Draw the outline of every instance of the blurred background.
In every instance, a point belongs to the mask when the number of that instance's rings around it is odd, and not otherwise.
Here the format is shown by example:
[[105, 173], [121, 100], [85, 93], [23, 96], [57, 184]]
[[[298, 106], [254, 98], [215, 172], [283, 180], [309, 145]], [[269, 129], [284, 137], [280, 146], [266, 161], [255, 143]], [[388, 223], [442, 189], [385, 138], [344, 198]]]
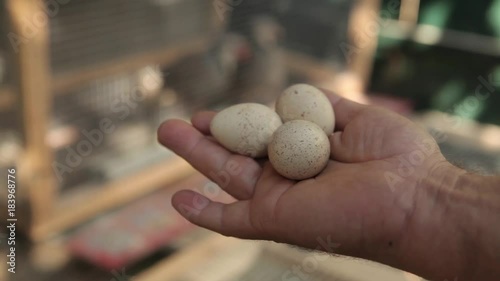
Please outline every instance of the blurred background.
[[[256, 102], [271, 105], [284, 88], [294, 83], [309, 83], [329, 89], [358, 102], [382, 106], [405, 115], [424, 126], [434, 135], [446, 157], [455, 164], [476, 173], [494, 174], [500, 171], [500, 1], [430, 0], [122, 0], [0, 0], [0, 202], [2, 221], [7, 221], [7, 168], [16, 168], [16, 274], [8, 274], [6, 253], [0, 256], [0, 280], [194, 281], [259, 280], [421, 280], [416, 276], [370, 262], [332, 257], [325, 259], [321, 255], [267, 242], [252, 242], [226, 238], [192, 226], [176, 214], [169, 203], [171, 195], [178, 189], [194, 189], [215, 200], [230, 200], [217, 186], [195, 172], [188, 164], [157, 144], [156, 129], [167, 118], [188, 119], [193, 112], [207, 108], [216, 110], [238, 102]], [[4, 226], [0, 231], [0, 244], [4, 247], [10, 234]]]

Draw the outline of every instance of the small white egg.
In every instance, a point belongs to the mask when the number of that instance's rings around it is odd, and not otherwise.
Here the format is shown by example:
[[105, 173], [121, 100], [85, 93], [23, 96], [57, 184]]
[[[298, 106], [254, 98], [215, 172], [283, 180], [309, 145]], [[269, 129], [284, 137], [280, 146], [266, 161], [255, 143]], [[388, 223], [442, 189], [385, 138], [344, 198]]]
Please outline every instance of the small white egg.
[[326, 134], [329, 135], [333, 133], [335, 124], [335, 117], [333, 108], [329, 100], [322, 91], [312, 86], [305, 84], [297, 84], [286, 89], [279, 97], [276, 104], [276, 111], [284, 123], [293, 120], [306, 120], [314, 123], [321, 127]]
[[267, 156], [267, 148], [273, 134], [282, 124], [280, 117], [271, 109], [265, 105], [253, 103], [244, 103], [229, 107], [221, 111], [215, 116], [211, 122], [210, 129], [211, 133], [220, 144], [229, 150], [235, 153], [256, 158]]
[[313, 177], [322, 171], [328, 163], [330, 155], [330, 143], [328, 137], [319, 126], [311, 122], [303, 120], [296, 120], [285, 123], [274, 134], [268, 149], [268, 153], [271, 164], [280, 175], [293, 180], [301, 180]]

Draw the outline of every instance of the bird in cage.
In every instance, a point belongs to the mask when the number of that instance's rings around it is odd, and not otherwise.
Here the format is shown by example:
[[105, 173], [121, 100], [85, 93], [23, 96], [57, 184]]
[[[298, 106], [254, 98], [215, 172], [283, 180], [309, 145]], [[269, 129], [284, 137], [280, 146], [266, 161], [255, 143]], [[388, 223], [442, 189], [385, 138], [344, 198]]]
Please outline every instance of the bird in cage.
[[249, 44], [242, 36], [232, 33], [222, 35], [211, 48], [205, 53], [194, 55], [184, 59], [168, 68], [164, 70], [166, 87], [173, 89], [177, 92], [180, 100], [185, 106], [189, 107], [188, 111], [191, 112], [206, 108], [216, 104], [221, 101], [229, 99], [232, 97], [229, 90], [235, 78], [239, 61], [243, 60], [248, 56]]
[[233, 90], [238, 96], [239, 102], [254, 102], [268, 104], [275, 100], [276, 96], [284, 89], [288, 78], [283, 50], [280, 46], [280, 42], [284, 35], [284, 30], [271, 16], [256, 16], [251, 22], [251, 26], [248, 40], [250, 41], [252, 46], [251, 53], [251, 59], [243, 62], [240, 66]]

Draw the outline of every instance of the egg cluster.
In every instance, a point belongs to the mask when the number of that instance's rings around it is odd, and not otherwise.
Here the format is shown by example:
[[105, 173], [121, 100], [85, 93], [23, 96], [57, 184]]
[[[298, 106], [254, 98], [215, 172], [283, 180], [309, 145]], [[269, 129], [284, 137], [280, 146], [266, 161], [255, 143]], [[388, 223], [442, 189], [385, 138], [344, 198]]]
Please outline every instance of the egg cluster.
[[256, 158], [268, 156], [271, 163], [277, 172], [287, 178], [294, 180], [302, 180], [316, 176], [326, 167], [330, 154], [330, 144], [328, 136], [333, 133], [335, 121], [334, 111], [328, 98], [318, 89], [312, 86], [304, 84], [298, 84], [288, 88], [281, 94], [276, 103], [276, 112], [264, 105], [253, 103], [238, 104], [227, 108], [219, 112], [213, 119], [210, 126], [211, 133], [218, 142], [229, 150], [235, 153]]

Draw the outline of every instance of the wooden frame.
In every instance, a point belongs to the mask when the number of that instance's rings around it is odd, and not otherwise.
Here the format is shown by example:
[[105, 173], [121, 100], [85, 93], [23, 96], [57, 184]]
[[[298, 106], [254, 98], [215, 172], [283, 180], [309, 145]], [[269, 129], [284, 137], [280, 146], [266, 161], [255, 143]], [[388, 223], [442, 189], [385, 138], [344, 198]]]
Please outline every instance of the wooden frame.
[[[101, 212], [129, 201], [166, 183], [174, 181], [192, 172], [191, 168], [177, 159], [163, 163], [163, 168], [158, 166], [121, 180], [104, 185], [104, 191], [95, 194], [95, 204], [90, 205], [86, 204], [91, 196], [74, 197], [62, 202], [57, 201], [56, 181], [51, 167], [53, 160], [52, 151], [44, 144], [49, 122], [54, 93], [64, 93], [88, 81], [105, 76], [142, 67], [153, 63], [168, 64], [183, 56], [202, 51], [212, 39], [210, 34], [187, 43], [148, 53], [132, 56], [113, 62], [109, 62], [72, 72], [52, 76], [49, 59], [50, 47], [48, 26], [46, 25], [37, 29], [33, 36], [19, 46], [18, 58], [20, 83], [19, 88], [22, 95], [24, 128], [26, 137], [26, 152], [21, 167], [23, 167], [22, 175], [26, 182], [28, 198], [31, 204], [30, 236], [37, 242], [56, 235]], [[49, 21], [42, 8], [42, 0], [7, 0], [7, 9], [10, 14], [12, 27], [15, 33], [23, 35], [24, 21], [35, 14], [45, 16], [45, 21]], [[364, 48], [365, 52], [354, 58], [353, 69], [362, 75], [371, 61], [366, 58], [372, 55], [374, 48]], [[355, 10], [367, 12], [377, 10], [379, 1], [362, 0], [358, 3]], [[306, 62], [310, 69], [314, 69], [314, 63], [296, 54], [287, 54], [294, 61]], [[324, 77], [331, 74], [326, 67], [314, 70], [315, 76]], [[213, 24], [219, 28], [223, 26], [213, 12]], [[128, 188], [116, 189], [124, 183]], [[290, 65], [291, 68], [299, 69], [298, 65]], [[374, 46], [377, 42], [372, 42], [369, 46]], [[135, 190], [134, 185], [138, 186]]]
[[194, 169], [186, 162], [177, 157], [175, 157], [147, 168], [147, 170], [140, 171], [130, 176], [98, 186], [99, 191], [79, 194], [65, 199], [56, 203], [53, 209], [54, 215], [42, 223], [35, 225], [31, 232], [32, 239], [36, 241], [40, 241], [54, 236], [69, 228], [74, 227], [80, 223], [102, 212], [129, 202], [155, 190], [165, 186], [194, 173]]
[[[21, 172], [28, 190], [28, 199], [31, 203], [31, 224], [29, 235], [35, 242], [42, 242], [63, 232], [100, 213], [128, 202], [187, 176], [194, 172], [193, 168], [187, 163], [179, 158], [170, 159], [128, 177], [99, 186], [102, 191], [82, 194], [57, 201], [56, 181], [51, 167], [53, 160], [52, 152], [44, 142], [48, 128], [54, 93], [61, 94], [91, 80], [152, 64], [168, 64], [184, 56], [203, 51], [212, 39], [210, 35], [186, 43], [149, 53], [129, 57], [123, 60], [105, 63], [73, 72], [52, 76], [49, 58], [49, 29], [45, 26], [37, 30], [34, 36], [19, 46], [18, 58], [20, 83], [19, 88], [22, 95], [24, 128], [26, 139], [26, 150]], [[136, 277], [138, 281], [158, 280], [173, 276], [183, 270], [187, 270], [193, 263], [209, 256], [220, 247], [227, 247], [238, 241], [218, 236], [212, 239], [201, 241], [174, 257], [163, 261]], [[15, 33], [22, 34], [25, 20], [36, 13], [43, 14], [46, 21], [49, 21], [42, 9], [42, 0], [6, 0], [11, 19], [11, 24]], [[305, 73], [318, 80], [330, 77], [334, 74], [331, 68], [300, 54], [287, 52], [288, 67], [293, 71]], [[361, 51], [354, 56], [350, 69], [361, 77], [366, 84], [371, 71], [371, 66], [378, 39], [374, 35], [364, 47], [359, 46]], [[355, 27], [363, 27], [363, 20], [379, 8], [380, 0], [360, 0], [355, 6], [349, 27], [351, 36]], [[8, 106], [13, 102], [7, 97], [5, 101], [0, 99], [0, 108]], [[11, 89], [1, 88], [2, 96], [13, 96]], [[214, 26], [223, 26], [214, 14]], [[411, 14], [405, 18], [414, 19]]]
[[[102, 212], [119, 206], [193, 173], [191, 166], [179, 158], [175, 157], [124, 178], [96, 187], [99, 191], [59, 199], [56, 187], [57, 183], [52, 166], [54, 157], [52, 151], [46, 144], [46, 136], [50, 119], [54, 94], [70, 90], [92, 80], [130, 70], [137, 69], [152, 64], [168, 64], [188, 55], [201, 52], [207, 48], [213, 39], [213, 34], [207, 34], [186, 42], [155, 51], [131, 56], [72, 72], [53, 76], [50, 65], [50, 45], [48, 24], [37, 27], [35, 32], [19, 45], [17, 60], [19, 67], [19, 89], [23, 101], [22, 106], [24, 130], [26, 138], [26, 148], [19, 166], [20, 173], [30, 207], [29, 223], [25, 226], [31, 239], [37, 242], [42, 242], [67, 230]], [[43, 0], [6, 0], [6, 6], [13, 32], [17, 35], [23, 35], [26, 22], [36, 14], [38, 21], [48, 22], [49, 19], [43, 10]], [[7, 106], [11, 104], [11, 99], [6, 99], [0, 105]], [[2, 88], [2, 94], [10, 89]], [[216, 28], [216, 20], [212, 23]], [[20, 224], [28, 222], [24, 219]]]
[[[348, 36], [349, 36], [350, 44], [354, 49], [352, 53], [352, 57], [348, 63], [348, 69], [358, 75], [363, 82], [365, 87], [367, 86], [371, 72], [378, 41], [377, 35], [371, 34], [370, 28], [367, 24], [373, 23], [378, 24], [377, 18], [379, 15], [381, 0], [358, 0], [354, 6], [353, 10], [350, 17]], [[356, 34], [360, 32], [364, 34]], [[356, 40], [359, 38], [363, 40]]]
[[[31, 224], [39, 224], [50, 217], [50, 207], [53, 203], [55, 187], [55, 182], [51, 172], [52, 155], [45, 143], [45, 137], [51, 109], [51, 96], [50, 92], [51, 82], [49, 56], [49, 36], [47, 28], [39, 28], [26, 40], [18, 46], [19, 86], [23, 101], [23, 120], [26, 139], [26, 145], [21, 174], [28, 191], [28, 199], [31, 204]], [[7, 0], [6, 5], [10, 15], [11, 25], [15, 34], [22, 36], [26, 22], [35, 14], [40, 14], [47, 20], [46, 16], [42, 9], [42, 2], [38, 0]]]

